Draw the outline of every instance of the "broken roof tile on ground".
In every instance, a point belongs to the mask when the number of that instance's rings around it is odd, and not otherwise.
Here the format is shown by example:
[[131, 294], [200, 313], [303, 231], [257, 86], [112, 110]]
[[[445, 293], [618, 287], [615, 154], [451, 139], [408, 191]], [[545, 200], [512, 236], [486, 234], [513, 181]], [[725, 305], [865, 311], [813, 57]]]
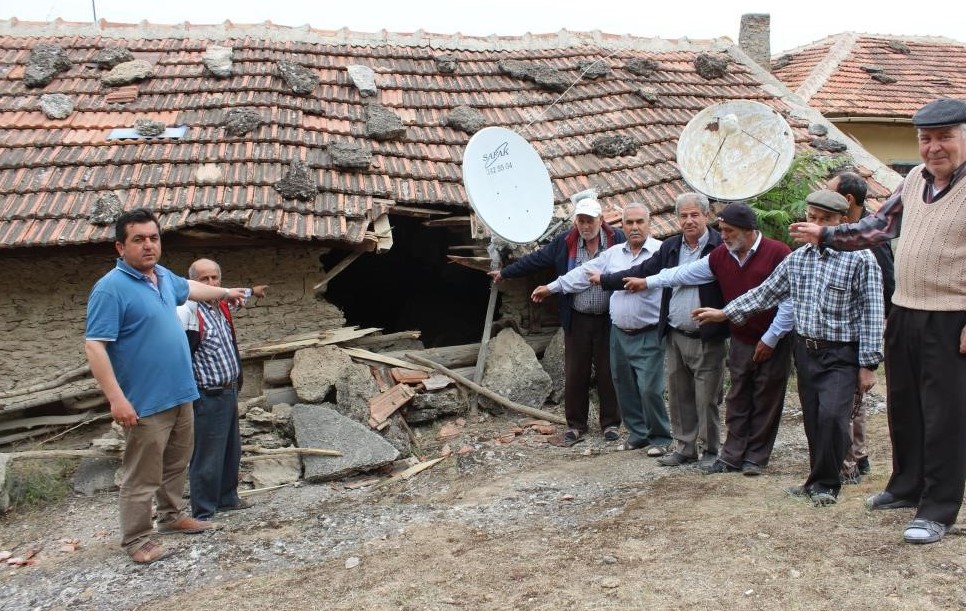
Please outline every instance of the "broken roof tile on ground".
[[[142, 206], [156, 210], [165, 231], [203, 225], [272, 233], [289, 238], [359, 244], [373, 220], [396, 206], [464, 215], [470, 212], [461, 180], [462, 155], [473, 130], [450, 124], [453, 110], [466, 106], [478, 113], [474, 125], [502, 126], [517, 131], [533, 144], [551, 173], [556, 203], [565, 203], [573, 192], [592, 187], [612, 206], [640, 200], [652, 208], [654, 233], [663, 236], [678, 231], [672, 212], [674, 195], [688, 190], [676, 165], [676, 141], [684, 125], [704, 107], [729, 99], [759, 100], [788, 117], [800, 148], [807, 147], [808, 110], [784, 99], [775, 82], [726, 39], [703, 41], [650, 39], [564, 31], [553, 35], [485, 38], [416, 34], [334, 32], [272, 26], [175, 26], [0, 22], [0, 248], [110, 242], [112, 228], [90, 223], [91, 211], [104, 192], [116, 193], [124, 209]], [[122, 47], [153, 71], [148, 79], [116, 87], [105, 85], [104, 51]], [[28, 88], [23, 77], [33, 49], [42, 44], [60, 46], [70, 61], [44, 85]], [[39, 108], [40, 96], [53, 93], [70, 95], [75, 107], [66, 119], [48, 119]], [[303, 160], [310, 188], [291, 195], [273, 188], [286, 177], [292, 160]], [[214, 76], [205, 63], [214, 48], [230, 49], [231, 68]], [[127, 133], [138, 118], [159, 121], [170, 129], [154, 137]], [[710, 81], [695, 70], [697, 58], [714, 58], [728, 68]], [[349, 70], [355, 65], [371, 69], [374, 83], [361, 91]], [[602, 142], [635, 142], [617, 157], [597, 150]], [[368, 132], [376, 115], [393, 119], [389, 135]], [[301, 77], [294, 87], [281, 76], [279, 66], [296, 66]], [[233, 127], [231, 114], [245, 109], [252, 119], [242, 128]], [[361, 157], [349, 163], [337, 153], [351, 146]], [[125, 136], [107, 139], [115, 129]]]

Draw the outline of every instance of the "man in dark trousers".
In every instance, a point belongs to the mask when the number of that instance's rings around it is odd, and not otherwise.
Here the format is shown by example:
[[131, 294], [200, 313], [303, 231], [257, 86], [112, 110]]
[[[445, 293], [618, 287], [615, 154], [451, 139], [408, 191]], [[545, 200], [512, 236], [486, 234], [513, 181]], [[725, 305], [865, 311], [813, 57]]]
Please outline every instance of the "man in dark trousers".
[[[193, 402], [194, 420], [194, 449], [189, 468], [190, 502], [194, 519], [210, 521], [217, 512], [245, 509], [251, 505], [239, 498], [237, 491], [241, 448], [237, 399], [241, 383], [241, 364], [229, 303], [225, 300], [189, 301], [177, 309], [192, 350], [192, 366], [200, 397]], [[191, 264], [188, 271], [188, 278], [212, 287], [221, 287], [221, 267], [210, 259], [200, 259]], [[245, 290], [246, 299], [251, 296], [264, 297], [266, 286], [256, 286]]]
[[[727, 362], [731, 383], [725, 402], [727, 431], [726, 439], [715, 462], [702, 468], [708, 474], [740, 471], [749, 476], [759, 475], [769, 462], [780, 422], [791, 364], [792, 338], [786, 336], [795, 328], [791, 301], [785, 300], [777, 308], [753, 316], [743, 325], [732, 325]], [[718, 221], [723, 243], [704, 258], [684, 266], [666, 269], [641, 281], [635, 280], [627, 283], [630, 290], [651, 289], [704, 284], [717, 280], [727, 303], [760, 285], [790, 253], [789, 247], [782, 242], [764, 237], [759, 231], [755, 213], [746, 203], [731, 203], [718, 214]]]
[[[609, 360], [609, 337], [611, 324], [608, 312], [609, 294], [598, 286], [594, 286], [574, 294], [563, 294], [558, 297], [560, 322], [565, 334], [565, 413], [569, 429], [553, 441], [559, 445], [572, 445], [582, 440], [588, 428], [590, 386], [594, 368], [596, 373], [601, 429], [605, 440], [614, 441], [619, 440], [621, 419], [615, 390], [612, 382]], [[612, 246], [626, 241], [623, 231], [611, 227], [603, 221], [601, 207], [597, 199], [585, 198], [575, 204], [573, 229], [559, 235], [548, 244], [499, 271], [489, 272], [496, 283], [503, 279], [523, 277], [543, 269], [553, 269], [559, 277], [589, 260], [598, 256]]]
[[[864, 393], [856, 393], [852, 416], [850, 430], [852, 442], [843, 464], [842, 475], [844, 483], [859, 483], [862, 476], [870, 474], [871, 469], [865, 437], [866, 425], [866, 410], [864, 404]], [[867, 193], [867, 181], [855, 172], [846, 171], [836, 174], [827, 184], [827, 188], [842, 195], [850, 203], [846, 223], [854, 223], [869, 215], [864, 205]], [[894, 272], [894, 256], [889, 242], [883, 242], [871, 250], [880, 268], [883, 278], [883, 297], [886, 316], [888, 316], [895, 287]]]
[[[700, 308], [693, 314], [700, 323], [728, 321], [742, 325], [755, 313], [765, 311], [788, 299], [793, 302], [796, 336], [794, 355], [797, 372], [798, 391], [809, 450], [809, 473], [803, 485], [787, 488], [790, 494], [808, 497], [817, 507], [836, 503], [841, 486], [840, 471], [849, 442], [848, 426], [857, 385], [864, 393], [875, 383], [874, 371], [882, 360], [883, 315], [881, 273], [873, 256], [868, 251], [842, 252], [807, 245], [789, 254], [763, 283], [730, 302], [723, 310]], [[847, 201], [834, 191], [822, 190], [808, 195], [806, 218], [817, 225], [833, 226], [841, 223], [848, 209]]]
[[[728, 324], [706, 325], [699, 328], [690, 313], [699, 306], [721, 308], [724, 301], [718, 282], [712, 281], [693, 287], [668, 288], [663, 291], [659, 324], [659, 334], [666, 344], [670, 426], [678, 448], [673, 453], [663, 456], [660, 450], [647, 452], [652, 456], [659, 456], [658, 461], [663, 466], [680, 466], [698, 461], [699, 444], [703, 450], [702, 465], [711, 465], [717, 456], [720, 444], [720, 425], [719, 404], [721, 399]], [[590, 277], [606, 290], [622, 290], [634, 280], [655, 274], [662, 269], [690, 263], [707, 255], [722, 243], [720, 234], [708, 225], [711, 204], [703, 194], [691, 192], [676, 197], [675, 210], [682, 233], [663, 242], [660, 249], [653, 257], [627, 270]]]
[[868, 248], [898, 237], [896, 255], [896, 286], [886, 331], [887, 404], [893, 459], [891, 476], [885, 490], [866, 500], [869, 509], [916, 508], [916, 515], [903, 532], [906, 543], [925, 544], [940, 541], [959, 516], [966, 483], [966, 279], [966, 180], [966, 101], [942, 97], [923, 106], [913, 117], [923, 164], [913, 169], [878, 211], [856, 223], [835, 227], [823, 227], [810, 223], [794, 223], [790, 228], [791, 236], [801, 242], [846, 250]]

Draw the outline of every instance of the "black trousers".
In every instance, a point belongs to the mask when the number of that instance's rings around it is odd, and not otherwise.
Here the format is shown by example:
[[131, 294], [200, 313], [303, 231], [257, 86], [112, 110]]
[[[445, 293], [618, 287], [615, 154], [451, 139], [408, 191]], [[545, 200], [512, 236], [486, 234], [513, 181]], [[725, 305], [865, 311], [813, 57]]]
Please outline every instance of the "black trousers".
[[888, 415], [893, 454], [893, 472], [886, 489], [898, 498], [919, 502], [917, 516], [951, 526], [957, 519], [966, 486], [966, 356], [959, 352], [960, 335], [966, 323], [966, 312], [922, 311], [893, 306], [886, 325], [886, 373], [888, 381]]
[[803, 411], [804, 426], [809, 450], [810, 472], [805, 482], [805, 487], [818, 486], [837, 492], [840, 488], [840, 468], [851, 442], [848, 429], [857, 385], [858, 366], [858, 349], [856, 343], [839, 343], [817, 350], [808, 349], [803, 338], [797, 338], [794, 355], [798, 377], [798, 392]]
[[568, 427], [584, 432], [588, 429], [589, 395], [593, 373], [595, 369], [599, 400], [600, 426], [602, 430], [609, 426], [619, 426], [621, 422], [617, 399], [611, 376], [609, 338], [611, 323], [608, 315], [589, 315], [573, 310], [570, 331], [565, 334], [565, 411]]
[[790, 370], [792, 347], [795, 341], [794, 333], [778, 341], [771, 357], [764, 362], [754, 363], [753, 358], [756, 346], [731, 339], [727, 361], [731, 385], [725, 401], [727, 435], [718, 457], [724, 462], [734, 467], [741, 467], [743, 462], [748, 461], [762, 467], [767, 466], [776, 438], [783, 408]]

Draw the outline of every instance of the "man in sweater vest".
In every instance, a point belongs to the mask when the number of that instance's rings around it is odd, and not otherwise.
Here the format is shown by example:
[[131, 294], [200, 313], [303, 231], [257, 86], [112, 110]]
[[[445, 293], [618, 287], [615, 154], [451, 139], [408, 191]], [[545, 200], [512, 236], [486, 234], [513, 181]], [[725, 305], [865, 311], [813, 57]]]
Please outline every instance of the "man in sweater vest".
[[845, 250], [867, 248], [898, 237], [896, 256], [896, 288], [886, 329], [888, 410], [894, 469], [885, 490], [865, 501], [870, 509], [916, 508], [915, 519], [906, 526], [903, 538], [910, 543], [938, 542], [956, 521], [966, 487], [966, 238], [966, 140], [966, 101], [944, 98], [927, 103], [912, 118], [918, 133], [920, 155], [924, 163], [914, 168], [878, 211], [856, 223], [833, 228], [818, 227], [810, 223], [794, 223], [789, 230], [797, 241]]
[[[732, 382], [726, 400], [727, 436], [716, 461], [702, 467], [705, 473], [741, 472], [750, 476], [759, 475], [768, 464], [777, 434], [784, 402], [791, 361], [791, 339], [785, 337], [794, 327], [791, 302], [786, 300], [777, 309], [771, 309], [751, 317], [743, 326], [731, 324], [729, 353], [726, 361]], [[758, 230], [756, 215], [746, 203], [731, 203], [719, 213], [718, 222], [723, 242], [706, 257], [687, 265], [665, 269], [654, 276], [628, 281], [628, 291], [704, 284], [717, 280], [726, 303], [762, 284], [791, 251], [783, 242], [764, 237]]]
[[[790, 494], [808, 497], [817, 506], [835, 504], [841, 486], [840, 469], [849, 445], [848, 427], [857, 385], [864, 393], [875, 383], [874, 371], [882, 359], [882, 335], [884, 323], [881, 275], [878, 265], [869, 251], [841, 252], [807, 245], [793, 252], [783, 260], [771, 275], [756, 288], [733, 300], [722, 310], [700, 308], [693, 314], [700, 323], [719, 322], [726, 318], [738, 326], [751, 320], [751, 314], [769, 310], [788, 298], [793, 302], [796, 336], [794, 351], [799, 395], [809, 450], [809, 473], [803, 485], [787, 488]], [[806, 218], [811, 222], [828, 226], [840, 224], [849, 208], [847, 202], [839, 193], [823, 190], [808, 195]]]
[[[194, 449], [189, 467], [190, 502], [193, 518], [204, 521], [211, 520], [217, 512], [245, 509], [251, 506], [238, 496], [237, 490], [241, 449], [237, 399], [241, 381], [241, 363], [229, 303], [224, 300], [190, 301], [178, 307], [178, 316], [187, 334], [192, 353], [192, 368], [200, 397], [193, 402], [194, 422]], [[188, 275], [190, 279], [214, 287], [221, 287], [221, 269], [217, 262], [207, 259], [199, 259], [190, 265]], [[245, 290], [244, 298], [265, 296], [266, 286], [257, 286]]]

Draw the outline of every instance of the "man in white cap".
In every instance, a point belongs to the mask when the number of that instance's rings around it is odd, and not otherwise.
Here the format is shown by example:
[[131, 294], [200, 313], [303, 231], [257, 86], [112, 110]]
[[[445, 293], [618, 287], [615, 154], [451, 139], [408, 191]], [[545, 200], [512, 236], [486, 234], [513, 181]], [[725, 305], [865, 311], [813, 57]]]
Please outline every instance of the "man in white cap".
[[[593, 371], [597, 372], [600, 425], [605, 440], [618, 441], [621, 420], [616, 394], [611, 377], [609, 358], [610, 319], [608, 313], [609, 293], [595, 285], [574, 294], [562, 294], [558, 300], [560, 322], [565, 334], [565, 411], [568, 429], [553, 441], [558, 445], [568, 446], [583, 440], [588, 427], [589, 395]], [[489, 272], [496, 283], [506, 278], [518, 278], [546, 269], [552, 269], [559, 276], [598, 256], [612, 246], [626, 241], [624, 233], [603, 221], [601, 207], [597, 199], [585, 198], [576, 203], [574, 211], [574, 228], [557, 236], [548, 244], [499, 271]]]
[[894, 469], [885, 490], [866, 500], [869, 509], [917, 508], [915, 519], [906, 526], [903, 538], [910, 543], [932, 543], [940, 540], [957, 519], [966, 485], [966, 282], [966, 181], [961, 180], [966, 172], [966, 102], [942, 97], [923, 106], [912, 118], [918, 133], [919, 151], [924, 163], [913, 169], [885, 204], [873, 215], [851, 224], [827, 229], [811, 223], [793, 223], [789, 232], [798, 241], [846, 250], [864, 249], [898, 237], [896, 257], [896, 287], [886, 329], [888, 410]]
[[[723, 310], [700, 308], [693, 314], [700, 323], [729, 321], [741, 325], [753, 314], [775, 307], [784, 299], [792, 298], [797, 338], [794, 355], [798, 378], [798, 390], [809, 449], [810, 471], [803, 485], [786, 489], [790, 494], [808, 497], [817, 507], [836, 503], [841, 485], [840, 469], [850, 442], [848, 427], [857, 386], [865, 393], [874, 383], [874, 371], [882, 360], [882, 337], [884, 316], [881, 271], [870, 251], [842, 252], [808, 245], [792, 252], [761, 285], [728, 303]], [[836, 192], [821, 189], [806, 197], [808, 222], [833, 227], [841, 223], [848, 211], [848, 201]]]

